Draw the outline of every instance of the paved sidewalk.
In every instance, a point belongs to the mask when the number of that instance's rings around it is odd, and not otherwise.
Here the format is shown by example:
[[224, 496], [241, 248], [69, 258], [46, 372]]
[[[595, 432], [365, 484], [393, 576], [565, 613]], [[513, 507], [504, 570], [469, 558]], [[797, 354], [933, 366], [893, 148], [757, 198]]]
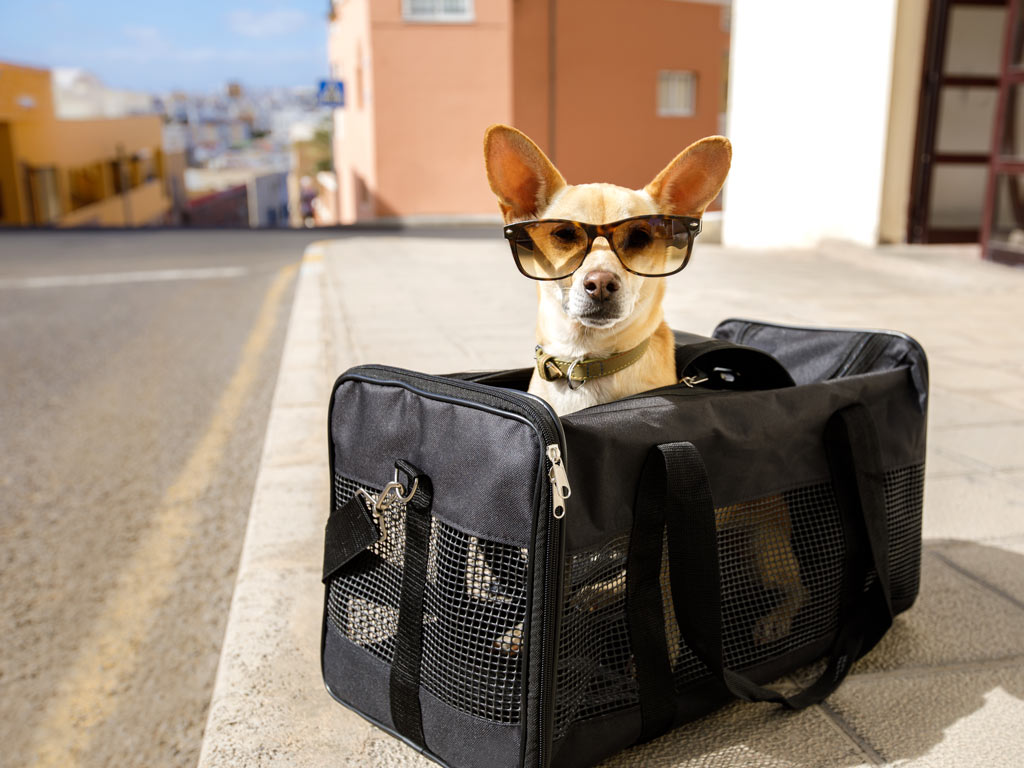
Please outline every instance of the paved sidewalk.
[[[607, 762], [606, 766], [885, 766], [1019, 766], [1024, 747], [1024, 414], [1023, 271], [979, 262], [975, 247], [893, 247], [866, 249], [839, 243], [799, 252], [740, 251], [699, 243], [687, 271], [670, 279], [666, 310], [671, 326], [706, 333], [730, 315], [804, 324], [889, 328], [906, 332], [921, 341], [930, 358], [932, 392], [924, 528], [926, 542], [920, 598], [825, 705], [788, 714], [768, 705], [736, 704]], [[427, 766], [433, 764], [330, 700], [319, 679], [322, 529], [327, 514], [326, 403], [334, 376], [353, 364], [372, 361], [432, 372], [528, 365], [532, 356], [535, 287], [517, 273], [498, 233], [493, 240], [365, 236], [311, 246], [303, 267], [202, 754], [200, 766]]]

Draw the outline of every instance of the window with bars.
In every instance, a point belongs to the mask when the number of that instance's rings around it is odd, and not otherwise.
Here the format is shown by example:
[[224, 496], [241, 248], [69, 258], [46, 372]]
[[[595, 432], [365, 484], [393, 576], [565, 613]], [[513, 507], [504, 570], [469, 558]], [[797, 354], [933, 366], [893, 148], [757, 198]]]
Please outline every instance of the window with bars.
[[402, 11], [404, 20], [419, 22], [470, 22], [475, 20], [474, 0], [403, 0]]
[[686, 117], [695, 115], [697, 79], [696, 73], [688, 71], [660, 71], [658, 76], [657, 97], [657, 115], [665, 117]]

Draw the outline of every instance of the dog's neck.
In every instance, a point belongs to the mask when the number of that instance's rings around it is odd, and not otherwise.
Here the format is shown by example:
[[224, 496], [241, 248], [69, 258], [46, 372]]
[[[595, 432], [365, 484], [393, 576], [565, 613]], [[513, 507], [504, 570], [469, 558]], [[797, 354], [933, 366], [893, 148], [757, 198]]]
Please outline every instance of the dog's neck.
[[[674, 336], [663, 318], [662, 301], [665, 287], [659, 284], [625, 320], [609, 328], [591, 328], [569, 318], [562, 311], [540, 311], [538, 318], [538, 341], [546, 353], [564, 359], [608, 357], [629, 350], [650, 339], [646, 350], [639, 360], [620, 371], [591, 380], [573, 391], [565, 380], [545, 381], [535, 373], [531, 380], [530, 392], [548, 401], [559, 415], [565, 414], [632, 394], [675, 383]], [[557, 291], [541, 291], [541, 301], [557, 299]]]

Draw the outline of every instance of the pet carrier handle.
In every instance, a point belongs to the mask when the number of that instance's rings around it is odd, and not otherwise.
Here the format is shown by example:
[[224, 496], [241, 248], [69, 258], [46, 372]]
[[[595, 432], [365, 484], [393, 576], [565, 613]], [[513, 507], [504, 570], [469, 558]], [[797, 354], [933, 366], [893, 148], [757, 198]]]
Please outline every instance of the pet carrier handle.
[[398, 460], [395, 465], [397, 477], [405, 488], [415, 489], [406, 503], [406, 514], [403, 573], [399, 597], [399, 608], [394, 651], [389, 683], [391, 717], [396, 731], [419, 748], [425, 747], [419, 693], [421, 672], [423, 624], [423, 603], [427, 574], [428, 550], [430, 534], [433, 487], [430, 477], [406, 461]]
[[646, 740], [671, 727], [674, 699], [659, 591], [654, 589], [661, 566], [661, 531], [667, 526], [671, 595], [682, 639], [734, 696], [750, 701], [772, 701], [796, 710], [824, 700], [843, 681], [853, 661], [872, 647], [892, 624], [883, 482], [877, 433], [867, 409], [859, 403], [836, 411], [826, 425], [824, 442], [846, 543], [846, 557], [837, 633], [825, 672], [804, 690], [790, 697], [759, 685], [744, 675], [725, 666], [722, 639], [722, 602], [714, 508], [706, 470], [698, 451], [690, 442], [659, 445], [650, 452], [642, 474], [627, 568], [627, 610], [638, 671], [642, 720], [641, 740]]
[[877, 433], [867, 408], [859, 403], [842, 408], [831, 416], [824, 430], [824, 443], [846, 546], [845, 566], [836, 637], [824, 672], [804, 690], [790, 697], [761, 686], [742, 674], [725, 666], [722, 641], [721, 587], [716, 541], [714, 509], [706, 471], [695, 446], [680, 443], [676, 458], [681, 474], [674, 482], [679, 486], [680, 514], [667, 516], [672, 595], [681, 634], [689, 646], [734, 695], [749, 701], [772, 701], [797, 710], [824, 700], [844, 679], [854, 661], [870, 649], [891, 625], [893, 617], [890, 596], [883, 479]]

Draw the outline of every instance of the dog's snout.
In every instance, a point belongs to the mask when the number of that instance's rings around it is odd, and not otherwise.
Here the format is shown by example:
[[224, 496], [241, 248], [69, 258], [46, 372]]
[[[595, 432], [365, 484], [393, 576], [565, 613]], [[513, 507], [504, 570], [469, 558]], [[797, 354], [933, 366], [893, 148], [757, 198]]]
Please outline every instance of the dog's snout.
[[605, 301], [622, 288], [618, 277], [610, 271], [600, 270], [596, 270], [585, 274], [583, 286], [587, 294], [596, 301]]

